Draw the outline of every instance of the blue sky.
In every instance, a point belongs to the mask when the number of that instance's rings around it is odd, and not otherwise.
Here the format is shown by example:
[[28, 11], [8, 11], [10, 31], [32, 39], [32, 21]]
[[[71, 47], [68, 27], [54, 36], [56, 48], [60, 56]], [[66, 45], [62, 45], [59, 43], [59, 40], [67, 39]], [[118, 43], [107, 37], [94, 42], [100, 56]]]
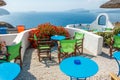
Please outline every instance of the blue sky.
[[109, 0], [6, 0], [4, 1], [8, 4], [7, 5], [2, 7], [2, 8], [6, 9], [11, 12], [19, 12], [17, 11], [21, 12], [34, 11], [63, 11], [73, 9], [82, 8], [91, 10], [92, 9], [98, 9], [100, 5], [108, 1]]

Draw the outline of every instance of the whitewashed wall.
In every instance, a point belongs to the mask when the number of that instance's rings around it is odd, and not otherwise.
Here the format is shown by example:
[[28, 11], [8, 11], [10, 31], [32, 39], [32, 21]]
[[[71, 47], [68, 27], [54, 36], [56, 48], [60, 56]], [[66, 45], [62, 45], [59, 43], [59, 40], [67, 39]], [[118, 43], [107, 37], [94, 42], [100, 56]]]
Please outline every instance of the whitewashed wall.
[[[96, 29], [100, 31], [103, 31], [105, 27], [106, 28], [112, 28], [113, 30], [114, 27], [110, 21], [108, 16], [107, 13], [100, 13], [97, 17], [95, 21], [90, 24], [90, 29]], [[102, 26], [104, 25], [100, 25], [98, 24], [100, 16], [105, 16], [106, 18], [106, 25]]]
[[1, 34], [0, 37], [0, 41], [5, 41], [7, 45], [11, 45], [14, 39], [16, 38], [17, 34]]
[[103, 37], [97, 35], [87, 31], [81, 29], [71, 28], [67, 26], [66, 28], [69, 32], [72, 37], [74, 34], [74, 32], [81, 32], [85, 34], [84, 39], [84, 43], [83, 44], [84, 48], [88, 50], [90, 53], [90, 55], [97, 56], [99, 54], [101, 54], [102, 50], [103, 41]]
[[[69, 32], [71, 35], [72, 37], [74, 34], [74, 32], [83, 32], [85, 35], [84, 40], [84, 44], [83, 42], [84, 48], [85, 48], [89, 51], [91, 52], [89, 53], [93, 53], [89, 55], [94, 55], [95, 56], [101, 53], [102, 51], [103, 38], [100, 36], [94, 34], [90, 32], [85, 31], [80, 29], [70, 28], [71, 27], [66, 27], [66, 28]], [[26, 50], [30, 44], [28, 40], [29, 34], [28, 34], [30, 30], [26, 30], [26, 31], [16, 34], [4, 34], [0, 35], [0, 41], [4, 41], [2, 40], [6, 41], [7, 45], [11, 45], [13, 43], [17, 43], [21, 41], [22, 39], [22, 47], [21, 54], [22, 60], [23, 62], [24, 55]]]
[[13, 41], [13, 43], [20, 43], [18, 42], [22, 41], [22, 45], [21, 54], [22, 61], [23, 61], [24, 55], [26, 50], [30, 44], [28, 40], [29, 35], [29, 31], [31, 30], [26, 30], [26, 31], [19, 33]]

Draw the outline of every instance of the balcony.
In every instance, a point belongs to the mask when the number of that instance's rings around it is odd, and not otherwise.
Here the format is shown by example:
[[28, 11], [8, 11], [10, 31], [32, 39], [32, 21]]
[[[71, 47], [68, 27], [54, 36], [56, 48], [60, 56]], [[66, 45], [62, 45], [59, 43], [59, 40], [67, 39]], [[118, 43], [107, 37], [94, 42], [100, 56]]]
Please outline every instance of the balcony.
[[[28, 40], [29, 34], [28, 34], [30, 30], [25, 30], [24, 32], [13, 34], [6, 34], [0, 35], [0, 40], [2, 40], [6, 41], [6, 44], [9, 45], [13, 43], [16, 43], [22, 40], [22, 47], [23, 47], [21, 51], [22, 54], [21, 55], [23, 63], [23, 68], [20, 73], [20, 75], [15, 79], [18, 80], [69, 80], [69, 77], [64, 74], [60, 71], [58, 62], [57, 58], [57, 54], [54, 50], [51, 55], [52, 55], [52, 59], [51, 61], [44, 57], [42, 62], [39, 62], [37, 54], [37, 50], [33, 48], [29, 48], [30, 44]], [[85, 35], [84, 41], [83, 46], [84, 44], [83, 56], [89, 57], [90, 58], [95, 61], [98, 65], [99, 66], [99, 70], [97, 74], [89, 78], [86, 79], [90, 80], [110, 80], [109, 73], [109, 72], [113, 72], [116, 73], [118, 69], [117, 70], [117, 65], [114, 60], [109, 58], [108, 49], [104, 48], [102, 48], [103, 40], [104, 39], [100, 36], [94, 34], [90, 32], [85, 31], [80, 29], [71, 28], [69, 27], [65, 27], [69, 32], [72, 37], [74, 33], [75, 32], [79, 32], [79, 31], [84, 33]], [[89, 69], [89, 66], [88, 67]]]

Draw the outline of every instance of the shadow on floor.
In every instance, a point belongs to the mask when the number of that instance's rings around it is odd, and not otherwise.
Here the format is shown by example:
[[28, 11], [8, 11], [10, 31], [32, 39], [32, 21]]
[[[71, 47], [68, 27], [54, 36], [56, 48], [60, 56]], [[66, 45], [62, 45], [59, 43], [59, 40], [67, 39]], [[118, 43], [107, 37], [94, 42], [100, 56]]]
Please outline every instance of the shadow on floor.
[[[36, 80], [36, 77], [29, 72], [28, 71], [30, 68], [31, 61], [33, 50], [32, 48], [31, 51], [27, 50], [26, 51], [24, 55], [24, 57], [22, 69], [19, 75], [15, 80]], [[27, 52], [28, 51], [30, 52]], [[28, 78], [28, 76], [29, 76], [29, 77]]]
[[113, 59], [113, 57], [111, 58], [107, 53], [103, 52], [100, 54], [98, 55], [109, 59]]
[[50, 61], [49, 59], [44, 57], [45, 58], [41, 58], [43, 59], [39, 62], [46, 65], [44, 66], [49, 68], [51, 66], [59, 65], [57, 61], [56, 62], [57, 57], [52, 57]]

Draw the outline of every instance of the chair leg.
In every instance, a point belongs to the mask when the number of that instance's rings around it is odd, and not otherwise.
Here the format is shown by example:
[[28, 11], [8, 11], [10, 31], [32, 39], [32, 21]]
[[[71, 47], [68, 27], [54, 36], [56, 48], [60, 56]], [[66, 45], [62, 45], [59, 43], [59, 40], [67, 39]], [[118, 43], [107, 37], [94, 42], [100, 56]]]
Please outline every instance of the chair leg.
[[38, 58], [40, 62], [40, 53], [38, 53]]
[[81, 47], [81, 52], [83, 55], [83, 47]]
[[22, 64], [21, 54], [19, 58], [18, 58], [20, 61], [20, 66], [22, 70], [22, 66], [23, 62]]
[[22, 63], [23, 65], [21, 58], [20, 61], [20, 66], [22, 70]]
[[21, 58], [22, 57], [19, 57], [15, 58], [14, 62], [16, 62], [18, 58], [20, 61], [20, 67], [22, 70], [22, 63], [23, 65]]
[[80, 55], [80, 53], [81, 53], [78, 47], [77, 49]]
[[60, 53], [58, 53], [58, 59], [60, 65]]
[[40, 63], [40, 51], [37, 49], [38, 57]]
[[49, 52], [47, 52], [47, 56], [49, 59], [50, 61], [51, 59], [51, 53]]
[[112, 57], [112, 47], [110, 45], [110, 51], [109, 49], [110, 57], [111, 59]]
[[47, 57], [49, 57], [49, 52], [47, 52]]
[[51, 61], [51, 53], [49, 51], [49, 58]]
[[71, 54], [73, 55], [71, 56], [76, 56], [76, 52], [75, 52]]
[[14, 62], [16, 62], [18, 60], [15, 58]]

